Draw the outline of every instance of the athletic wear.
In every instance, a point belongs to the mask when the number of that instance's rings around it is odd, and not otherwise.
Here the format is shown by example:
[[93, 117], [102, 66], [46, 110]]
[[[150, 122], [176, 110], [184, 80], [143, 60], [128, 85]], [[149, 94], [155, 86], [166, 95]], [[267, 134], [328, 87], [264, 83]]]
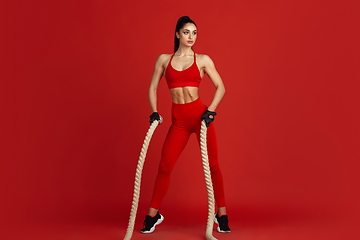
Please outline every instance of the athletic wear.
[[[191, 103], [180, 104], [172, 103], [172, 124], [169, 130], [162, 149], [161, 161], [159, 167], [154, 189], [151, 205], [152, 208], [159, 209], [162, 201], [168, 189], [171, 172], [180, 154], [183, 150], [189, 138], [191, 133], [196, 133], [198, 142], [200, 143], [201, 116], [206, 112], [207, 108], [199, 98]], [[207, 137], [208, 155], [214, 191], [215, 199], [218, 207], [225, 207], [225, 201], [223, 185], [223, 181], [218, 162], [218, 155], [216, 138], [214, 125], [212, 123], [207, 130]]]
[[158, 113], [159, 112], [154, 112], [148, 117], [150, 117], [150, 121], [149, 119], [150, 124], [154, 123], [152, 122], [156, 120], [160, 121], [160, 117]]
[[143, 224], [143, 229], [140, 231], [143, 233], [151, 233], [155, 230], [155, 226], [161, 223], [164, 219], [164, 218], [160, 213], [159, 215], [159, 210], [156, 215], [153, 217], [149, 216], [151, 215], [146, 215]]
[[[201, 120], [205, 120], [207, 128], [208, 126], [209, 128], [210, 123], [214, 121], [214, 117], [218, 114], [215, 112], [207, 110], [203, 115], [202, 114]], [[213, 116], [211, 119], [210, 116]]]
[[195, 87], [199, 87], [199, 86], [201, 79], [200, 72], [197, 66], [195, 52], [194, 53], [194, 61], [192, 65], [188, 68], [182, 71], [180, 71], [176, 70], [172, 67], [171, 62], [175, 53], [172, 55], [169, 62], [165, 72], [165, 76], [169, 89], [180, 87], [190, 86]]
[[215, 218], [214, 220], [217, 225], [218, 223], [217, 231], [219, 232], [226, 233], [231, 232], [231, 230], [228, 225], [228, 216], [226, 215], [222, 215], [224, 216], [219, 217], [218, 213], [216, 213]]

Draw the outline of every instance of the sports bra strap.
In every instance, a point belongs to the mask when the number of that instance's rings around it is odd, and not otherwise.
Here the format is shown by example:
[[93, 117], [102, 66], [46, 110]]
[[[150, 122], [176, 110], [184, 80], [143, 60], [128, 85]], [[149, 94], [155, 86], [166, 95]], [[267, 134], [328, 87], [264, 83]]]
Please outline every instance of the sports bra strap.
[[[194, 62], [191, 66], [191, 67], [195, 64], [196, 66], [196, 56], [194, 51]], [[169, 63], [171, 66], [171, 62], [175, 54], [176, 53], [173, 53], [170, 59]]]

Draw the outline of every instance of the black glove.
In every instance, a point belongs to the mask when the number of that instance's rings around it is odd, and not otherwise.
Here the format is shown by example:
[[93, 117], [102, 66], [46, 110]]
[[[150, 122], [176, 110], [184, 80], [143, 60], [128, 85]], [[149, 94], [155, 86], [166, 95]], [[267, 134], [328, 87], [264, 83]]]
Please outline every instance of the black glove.
[[150, 121], [149, 119], [150, 124], [154, 123], [152, 122], [156, 120], [160, 121], [160, 114], [159, 116], [158, 112], [153, 112], [150, 116]]
[[[213, 112], [208, 110], [202, 115], [201, 120], [205, 120], [206, 125], [208, 128], [210, 124], [213, 120], [214, 121], [214, 115], [215, 117], [217, 113], [215, 112]], [[213, 118], [210, 118], [210, 115], [213, 116]]]

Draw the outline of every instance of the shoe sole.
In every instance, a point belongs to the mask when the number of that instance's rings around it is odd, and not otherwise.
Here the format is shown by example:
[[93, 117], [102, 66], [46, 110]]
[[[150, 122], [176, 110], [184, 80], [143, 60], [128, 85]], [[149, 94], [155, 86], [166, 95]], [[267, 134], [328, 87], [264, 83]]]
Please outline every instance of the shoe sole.
[[228, 231], [224, 231], [220, 229], [219, 224], [216, 217], [216, 213], [214, 216], [214, 221], [217, 225], [218, 223], [217, 231], [221, 233], [230, 233], [231, 231], [232, 230]]
[[160, 213], [161, 218], [157, 220], [157, 221], [152, 228], [148, 231], [142, 231], [140, 232], [145, 234], [154, 232], [156, 226], [160, 224], [164, 219], [164, 218]]

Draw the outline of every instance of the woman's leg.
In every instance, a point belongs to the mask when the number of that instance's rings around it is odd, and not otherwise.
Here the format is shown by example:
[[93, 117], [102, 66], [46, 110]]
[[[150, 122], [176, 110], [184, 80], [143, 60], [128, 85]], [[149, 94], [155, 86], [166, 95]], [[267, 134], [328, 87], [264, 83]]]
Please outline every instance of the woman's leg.
[[162, 201], [165, 196], [168, 189], [170, 178], [170, 174], [174, 166], [176, 161], [183, 150], [190, 136], [190, 132], [184, 130], [172, 125], [169, 130], [162, 149], [162, 154], [161, 161], [159, 165], [158, 174], [156, 179], [155, 184], [151, 205], [149, 212], [149, 216], [154, 216], [159, 208]]

